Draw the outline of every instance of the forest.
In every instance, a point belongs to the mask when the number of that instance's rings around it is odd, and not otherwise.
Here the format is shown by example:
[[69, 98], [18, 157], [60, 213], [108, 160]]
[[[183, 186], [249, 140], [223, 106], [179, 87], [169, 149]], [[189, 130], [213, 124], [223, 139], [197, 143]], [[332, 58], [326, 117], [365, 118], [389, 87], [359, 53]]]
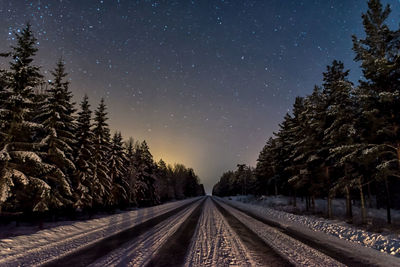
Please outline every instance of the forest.
[[69, 88], [69, 84], [63, 60], [59, 59], [52, 73], [51, 81], [45, 82], [39, 66], [35, 65], [34, 58], [38, 50], [36, 39], [29, 23], [25, 28], [15, 33], [15, 45], [0, 55], [8, 64], [8, 68], [0, 70], [0, 215], [25, 214], [55, 214], [81, 212], [91, 212], [142, 206], [148, 206], [175, 199], [181, 199], [205, 194], [203, 186], [192, 169], [180, 164], [168, 165], [162, 160], [155, 163], [146, 141], [139, 142], [132, 139], [124, 140], [119, 130], [112, 134], [108, 125], [107, 106], [103, 98], [93, 112], [88, 97], [84, 96], [78, 109], [73, 101], [73, 95]]
[[346, 216], [348, 221], [353, 221], [352, 206], [356, 200], [361, 209], [362, 222], [365, 223], [367, 218], [367, 207], [371, 207], [371, 199], [375, 197], [377, 206], [387, 210], [387, 222], [391, 223], [391, 208], [400, 209], [400, 53], [400, 29], [392, 30], [387, 24], [388, 17], [391, 12], [389, 5], [384, 6], [377, 0], [369, 0], [367, 12], [362, 14], [362, 21], [365, 33], [364, 37], [352, 36], [354, 59], [361, 66], [363, 77], [356, 85], [348, 79], [349, 72], [341, 61], [335, 60], [328, 66], [323, 74], [323, 84], [315, 87], [310, 95], [296, 98], [291, 113], [286, 114], [276, 133], [268, 140], [258, 156], [256, 168], [252, 168], [245, 165], [239, 165], [237, 170], [224, 173], [213, 189], [213, 195], [230, 196], [241, 194], [270, 195], [280, 194], [293, 197], [292, 205], [296, 206], [296, 196], [305, 198], [307, 210], [313, 211], [316, 197], [326, 199], [327, 207], [327, 217], [332, 217], [332, 200], [336, 197], [346, 198]]

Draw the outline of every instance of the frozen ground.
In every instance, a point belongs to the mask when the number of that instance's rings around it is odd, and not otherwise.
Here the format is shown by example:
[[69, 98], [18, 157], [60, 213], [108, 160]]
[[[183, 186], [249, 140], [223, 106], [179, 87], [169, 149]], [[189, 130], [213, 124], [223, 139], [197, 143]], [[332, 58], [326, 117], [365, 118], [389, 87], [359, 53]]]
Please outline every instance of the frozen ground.
[[[400, 236], [392, 234], [391, 235], [372, 233], [356, 228], [343, 222], [327, 220], [310, 216], [296, 215], [282, 211], [280, 211], [258, 204], [261, 202], [256, 202], [244, 203], [238, 200], [243, 200], [243, 197], [236, 197], [234, 198], [224, 198], [226, 202], [240, 208], [251, 212], [267, 219], [275, 221], [279, 223], [284, 227], [291, 227], [300, 231], [307, 232], [315, 237], [321, 238], [322, 242], [333, 242], [340, 246], [348, 247], [350, 253], [365, 253], [365, 257], [378, 257], [387, 253], [400, 258]], [[372, 248], [385, 253], [379, 253], [377, 254], [370, 250], [363, 250], [361, 246]], [[394, 260], [395, 266], [400, 266], [400, 261]], [[351, 241], [349, 242], [337, 242], [344, 240]], [[392, 257], [386, 259], [390, 260]], [[354, 246], [351, 246], [352, 242]]]
[[8, 238], [0, 239], [0, 266], [35, 265], [39, 265], [77, 250], [112, 235], [139, 224], [150, 219], [192, 202], [194, 199], [173, 202], [149, 208], [145, 208], [92, 220], [77, 222], [39, 231], [33, 234], [16, 236]]
[[205, 203], [201, 217], [196, 229], [190, 249], [187, 255], [185, 266], [257, 266], [257, 262], [251, 258], [251, 257], [235, 232], [231, 229], [226, 221], [219, 211], [216, 208], [214, 204], [209, 197]]

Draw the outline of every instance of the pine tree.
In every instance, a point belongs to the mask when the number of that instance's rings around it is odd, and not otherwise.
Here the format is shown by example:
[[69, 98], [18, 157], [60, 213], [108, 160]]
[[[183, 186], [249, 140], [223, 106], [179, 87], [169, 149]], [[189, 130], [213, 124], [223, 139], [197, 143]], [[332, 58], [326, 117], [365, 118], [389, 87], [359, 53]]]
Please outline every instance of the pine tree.
[[93, 196], [95, 193], [94, 171], [95, 167], [93, 163], [94, 148], [93, 141], [93, 134], [91, 130], [91, 112], [87, 94], [85, 95], [80, 105], [81, 109], [78, 113], [76, 132], [76, 137], [77, 141], [75, 145], [75, 149], [74, 154], [76, 169], [73, 175], [74, 199], [75, 200], [74, 207], [78, 209], [88, 208], [93, 206]]
[[127, 171], [125, 166], [127, 162], [127, 158], [124, 150], [122, 140], [122, 136], [120, 132], [116, 132], [113, 136], [110, 147], [109, 168], [110, 179], [112, 182], [112, 203], [115, 205], [121, 205], [126, 206], [128, 203], [128, 198], [129, 186], [127, 177], [125, 175]]
[[66, 205], [72, 204], [71, 198], [72, 194], [71, 181], [70, 177], [75, 169], [72, 156], [74, 143], [74, 134], [76, 126], [74, 120], [74, 109], [71, 101], [72, 95], [68, 88], [68, 81], [64, 81], [66, 76], [64, 64], [61, 59], [57, 63], [56, 69], [52, 73], [54, 78], [46, 92], [46, 97], [42, 104], [37, 116], [35, 120], [42, 124], [46, 133], [46, 137], [40, 142], [46, 145], [41, 149], [45, 151], [41, 154], [44, 161], [58, 168], [56, 172], [54, 172], [52, 176], [48, 176], [48, 182], [52, 189], [51, 196], [57, 198], [57, 201]]
[[[342, 158], [347, 156], [341, 152], [347, 150], [347, 146], [354, 146], [356, 139], [355, 117], [356, 115], [354, 100], [351, 96], [353, 91], [351, 82], [347, 79], [349, 72], [344, 70], [344, 66], [342, 62], [334, 60], [331, 66], [327, 66], [327, 70], [324, 74], [323, 92], [325, 101], [324, 145], [330, 149], [330, 155], [325, 163], [328, 168], [336, 168], [336, 172], [341, 177], [335, 181], [332, 187], [334, 193], [344, 190], [346, 197], [346, 213], [349, 220], [352, 221], [352, 212], [350, 195], [350, 191], [353, 178], [349, 172], [349, 163], [342, 160]], [[362, 213], [365, 214], [365, 208]]]
[[94, 183], [94, 199], [96, 204], [100, 206], [105, 205], [111, 205], [112, 203], [111, 193], [112, 187], [112, 182], [109, 173], [108, 160], [110, 149], [110, 131], [107, 122], [108, 118], [107, 117], [106, 106], [103, 98], [102, 98], [98, 107], [95, 112], [93, 133], [94, 141], [93, 139], [94, 147], [93, 161], [94, 167], [94, 175], [93, 179]]
[[365, 39], [359, 39], [353, 35], [353, 49], [356, 54], [355, 60], [360, 61], [363, 73], [366, 80], [361, 82], [358, 92], [360, 96], [362, 110], [360, 117], [366, 121], [359, 124], [368, 125], [373, 125], [374, 127], [365, 127], [363, 133], [364, 143], [375, 144], [375, 148], [367, 150], [369, 154], [375, 152], [374, 156], [380, 160], [376, 167], [376, 179], [384, 181], [386, 194], [387, 216], [388, 223], [391, 222], [390, 208], [391, 204], [390, 189], [389, 182], [391, 177], [399, 176], [400, 154], [400, 59], [398, 51], [400, 44], [400, 30], [392, 31], [385, 22], [391, 11], [389, 5], [383, 7], [379, 0], [370, 0], [368, 3], [368, 10], [362, 16], [365, 33]]
[[0, 153], [1, 181], [1, 191], [0, 203], [8, 202], [6, 206], [10, 209], [30, 211], [43, 211], [53, 207], [58, 207], [62, 205], [57, 199], [51, 198], [51, 188], [46, 181], [55, 175], [58, 169], [49, 164], [44, 163], [38, 153], [39, 148], [45, 145], [39, 142], [37, 133], [43, 130], [43, 125], [33, 122], [32, 109], [35, 105], [34, 88], [39, 86], [42, 80], [42, 76], [39, 72], [39, 67], [32, 64], [33, 58], [37, 52], [36, 43], [36, 39], [33, 35], [30, 25], [28, 24], [20, 33], [16, 33], [17, 46], [11, 46], [12, 50], [9, 54], [12, 58], [10, 65], [10, 69], [5, 76], [6, 80], [5, 84], [9, 95], [3, 106], [6, 111], [2, 113], [6, 115], [5, 125], [2, 125], [3, 134], [3, 147]]
[[157, 176], [156, 183], [155, 187], [156, 187], [157, 194], [160, 198], [160, 201], [163, 202], [169, 199], [169, 185], [170, 183], [168, 175], [168, 169], [166, 164], [161, 158], [157, 164]]
[[125, 176], [126, 176], [128, 184], [128, 203], [131, 205], [137, 205], [137, 201], [135, 192], [136, 192], [137, 173], [135, 167], [136, 167], [135, 162], [135, 154], [136, 156], [135, 150], [135, 146], [133, 138], [129, 138], [125, 146], [126, 148], [126, 157], [127, 159]]
[[137, 173], [137, 178], [135, 186], [136, 186], [135, 193], [137, 197], [138, 203], [145, 204], [154, 204], [158, 203], [159, 199], [157, 195], [155, 190], [156, 172], [156, 167], [146, 141], [143, 141], [137, 148], [135, 152], [135, 169]]

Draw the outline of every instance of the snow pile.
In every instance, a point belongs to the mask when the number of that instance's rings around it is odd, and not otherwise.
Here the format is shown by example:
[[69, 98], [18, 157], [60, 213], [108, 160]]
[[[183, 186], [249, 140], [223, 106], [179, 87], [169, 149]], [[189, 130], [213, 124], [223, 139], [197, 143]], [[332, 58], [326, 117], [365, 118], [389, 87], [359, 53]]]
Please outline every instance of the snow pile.
[[24, 235], [2, 239], [0, 239], [0, 266], [30, 265], [37, 265], [45, 263], [72, 252], [129, 228], [194, 201], [196, 199], [189, 199], [187, 200], [173, 202], [153, 207], [141, 209], [91, 220], [78, 222], [69, 225], [65, 225], [43, 230], [31, 235]]
[[240, 208], [253, 211], [262, 216], [270, 219], [277, 220], [283, 224], [292, 223], [299, 223], [314, 231], [320, 231], [339, 238], [357, 243], [395, 256], [400, 258], [400, 236], [392, 234], [383, 234], [373, 233], [353, 227], [343, 222], [336, 222], [329, 220], [325, 220], [320, 218], [316, 218], [311, 216], [297, 215], [254, 204], [245, 204], [239, 201], [245, 201], [252, 202], [247, 198], [241, 197], [228, 198], [236, 200], [227, 200], [232, 204]]

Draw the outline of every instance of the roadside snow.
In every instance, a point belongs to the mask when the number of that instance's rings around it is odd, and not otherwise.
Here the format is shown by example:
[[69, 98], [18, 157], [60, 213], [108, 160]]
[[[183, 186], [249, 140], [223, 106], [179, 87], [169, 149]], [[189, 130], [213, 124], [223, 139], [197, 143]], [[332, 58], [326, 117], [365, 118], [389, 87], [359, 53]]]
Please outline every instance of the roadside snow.
[[150, 219], [170, 211], [195, 200], [194, 198], [181, 201], [173, 202], [153, 207], [141, 209], [91, 220], [78, 222], [68, 225], [63, 225], [56, 227], [39, 231], [34, 234], [17, 236], [3, 239], [0, 239], [0, 265], [3, 266], [37, 265], [45, 263], [64, 255], [68, 254], [107, 237], [139, 224]]
[[185, 266], [258, 266], [255, 262], [251, 260], [251, 257], [237, 235], [230, 227], [224, 218], [216, 208], [215, 205], [210, 198], [207, 198], [197, 228], [193, 237], [190, 249], [186, 259]]
[[297, 240], [286, 235], [272, 227], [269, 226], [227, 205], [222, 202], [218, 202], [222, 207], [227, 210], [240, 221], [248, 227], [267, 243], [272, 248], [283, 257], [296, 266], [345, 266], [328, 256], [304, 244]]
[[[265, 201], [257, 202], [251, 202], [245, 197], [232, 197], [230, 202], [236, 206], [248, 209], [249, 207], [258, 214], [259, 214], [268, 218], [272, 218], [284, 223], [290, 222], [295, 223], [299, 223], [314, 231], [320, 231], [336, 237], [369, 247], [395, 256], [400, 258], [400, 235], [390, 234], [383, 234], [373, 233], [360, 229], [354, 227], [346, 223], [318, 218], [311, 216], [297, 215], [269, 208], [264, 205]], [[238, 201], [246, 201], [251, 203], [247, 204]], [[281, 197], [279, 201], [285, 201]]]
[[[291, 203], [294, 198], [290, 197], [281, 195], [273, 196], [264, 196], [259, 198], [249, 195], [247, 196], [235, 196], [231, 197], [231, 199], [239, 201], [246, 203], [249, 203], [277, 209], [288, 212], [298, 211], [302, 212], [306, 211], [306, 202], [301, 200], [301, 198], [297, 198], [296, 208]], [[375, 198], [374, 197], [370, 200], [367, 199], [367, 204], [371, 201], [371, 208], [367, 207], [367, 217], [371, 220], [385, 222], [386, 220], [386, 209], [384, 208], [378, 209]], [[334, 216], [345, 216], [346, 212], [346, 200], [342, 198], [336, 198], [332, 200], [332, 210]], [[327, 203], [326, 199], [317, 198], [315, 201], [315, 212], [319, 213], [326, 214], [327, 207]], [[391, 209], [392, 223], [395, 224], [400, 224], [400, 210]], [[359, 201], [356, 201], [356, 204], [352, 206], [354, 218], [361, 218], [361, 211]]]
[[198, 202], [186, 208], [175, 215], [160, 223], [148, 231], [136, 238], [123, 245], [123, 246], [113, 251], [107, 255], [99, 259], [89, 266], [146, 266], [150, 260], [172, 235], [177, 231], [180, 226], [200, 204], [200, 202]]

